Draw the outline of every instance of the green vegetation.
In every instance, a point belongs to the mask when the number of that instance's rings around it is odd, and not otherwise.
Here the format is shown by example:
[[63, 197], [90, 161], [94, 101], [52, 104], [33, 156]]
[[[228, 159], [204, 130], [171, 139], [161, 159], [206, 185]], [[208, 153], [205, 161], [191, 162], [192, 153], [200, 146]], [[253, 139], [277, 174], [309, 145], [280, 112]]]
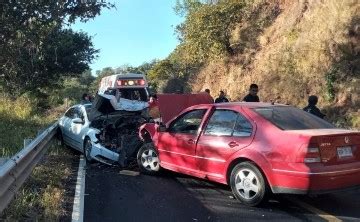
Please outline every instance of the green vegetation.
[[23, 140], [26, 138], [33, 138], [37, 136], [38, 130], [43, 129], [55, 121], [55, 117], [53, 113], [46, 113], [49, 115], [36, 115], [33, 103], [34, 101], [25, 96], [23, 96], [13, 101], [7, 98], [0, 98], [0, 134], [2, 135], [0, 138], [0, 156], [11, 156], [21, 149], [23, 148]]
[[358, 117], [360, 113], [360, 55], [360, 25], [360, 4], [355, 0], [344, 1], [330, 0], [323, 3], [318, 1], [244, 0], [240, 1], [226, 0], [179, 0], [175, 8], [175, 12], [185, 17], [185, 21], [175, 29], [181, 42], [174, 51], [165, 59], [157, 62], [149, 72], [149, 79], [156, 83], [159, 91], [172, 92], [179, 90], [197, 92], [209, 88], [215, 97], [219, 90], [224, 90], [232, 100], [241, 100], [246, 94], [251, 83], [257, 83], [260, 87], [260, 97], [262, 101], [273, 101], [290, 104], [301, 107], [305, 106], [308, 96], [314, 94], [320, 96], [319, 105], [326, 113], [329, 120], [342, 127], [355, 127], [360, 128]]
[[39, 1], [31, 2], [23, 0], [10, 0], [5, 3], [0, 5], [0, 24], [1, 30], [0, 47], [1, 51], [0, 60], [0, 87], [8, 96], [17, 97], [25, 93], [31, 94], [38, 98], [46, 97], [51, 94], [53, 88], [61, 88], [66, 77], [80, 77], [83, 72], [90, 68], [88, 65], [96, 56], [98, 50], [94, 49], [91, 39], [87, 34], [69, 29], [65, 26], [72, 23], [78, 19], [82, 21], [87, 21], [100, 14], [101, 8], [110, 8], [114, 5], [101, 1], [63, 1], [59, 2], [45, 1]]
[[93, 80], [88, 64], [96, 57], [98, 50], [94, 48], [90, 37], [84, 33], [74, 31], [66, 27], [77, 20], [87, 21], [100, 14], [102, 8], [113, 8], [112, 4], [101, 1], [62, 1], [58, 2], [46, 1], [10, 0], [0, 4], [0, 25], [1, 29], [0, 40], [0, 134], [0, 156], [10, 156], [23, 147], [23, 138], [34, 138], [39, 130], [43, 129], [56, 119], [59, 113], [64, 111], [65, 107], [79, 101], [82, 93], [88, 91]]
[[[25, 138], [35, 138], [39, 130], [44, 129], [54, 122], [63, 113], [67, 106], [79, 101], [81, 94], [89, 89], [93, 79], [88, 64], [95, 58], [98, 50], [94, 48], [90, 38], [87, 34], [69, 29], [67, 25], [72, 23], [76, 20], [86, 21], [100, 14], [101, 9], [114, 7], [113, 5], [102, 1], [53, 1], [39, 1], [9, 0], [0, 4], [0, 25], [1, 29], [0, 40], [0, 143], [0, 157], [13, 155], [21, 149]], [[11, 221], [59, 221], [66, 213], [64, 208], [65, 190], [65, 183], [71, 174], [71, 164], [76, 156], [67, 150], [53, 147], [45, 157], [42, 164], [36, 166], [30, 177], [25, 184], [19, 191], [16, 198], [2, 214], [0, 220]]]

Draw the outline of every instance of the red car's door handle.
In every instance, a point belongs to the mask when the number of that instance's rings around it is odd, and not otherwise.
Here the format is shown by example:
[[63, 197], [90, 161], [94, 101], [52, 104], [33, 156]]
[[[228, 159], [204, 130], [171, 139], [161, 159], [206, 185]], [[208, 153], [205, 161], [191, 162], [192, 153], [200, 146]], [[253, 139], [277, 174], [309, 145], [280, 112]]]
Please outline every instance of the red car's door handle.
[[233, 141], [228, 144], [230, 148], [232, 148], [238, 146], [238, 143], [237, 143]]
[[189, 144], [194, 144], [194, 140], [192, 139], [190, 139], [186, 142]]

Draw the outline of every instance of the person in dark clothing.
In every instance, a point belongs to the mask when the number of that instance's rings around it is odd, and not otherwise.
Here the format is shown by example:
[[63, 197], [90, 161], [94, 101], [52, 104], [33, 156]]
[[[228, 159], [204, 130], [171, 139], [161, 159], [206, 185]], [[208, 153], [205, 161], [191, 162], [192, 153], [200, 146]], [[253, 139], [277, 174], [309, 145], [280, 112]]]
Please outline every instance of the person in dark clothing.
[[225, 96], [225, 95], [224, 91], [220, 91], [219, 97], [215, 99], [215, 103], [222, 103], [229, 102], [229, 101]]
[[83, 104], [86, 104], [91, 103], [91, 99], [89, 95], [86, 93], [85, 92], [82, 96], [81, 102], [79, 103]]
[[203, 92], [207, 93], [211, 98], [213, 103], [214, 101], [214, 100], [210, 93], [210, 89], [204, 89], [206, 90]]
[[318, 97], [314, 95], [310, 95], [312, 96], [309, 96], [308, 101], [308, 106], [304, 107], [303, 110], [316, 116], [323, 119], [326, 115], [322, 113], [321, 112], [318, 107], [316, 107], [318, 101]]
[[243, 100], [243, 101], [248, 102], [258, 102], [260, 101], [258, 96], [257, 94], [259, 90], [259, 88], [257, 84], [252, 84], [250, 85], [249, 94], [244, 97]]

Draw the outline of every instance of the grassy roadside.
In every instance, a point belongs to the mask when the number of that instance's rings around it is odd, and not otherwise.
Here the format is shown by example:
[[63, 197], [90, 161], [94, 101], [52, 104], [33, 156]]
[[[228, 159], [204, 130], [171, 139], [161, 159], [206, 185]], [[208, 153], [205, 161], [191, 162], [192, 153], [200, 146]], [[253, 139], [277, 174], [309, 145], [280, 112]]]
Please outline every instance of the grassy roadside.
[[34, 101], [25, 96], [17, 98], [16, 100], [12, 100], [6, 97], [0, 97], [0, 157], [10, 157], [23, 148], [23, 141], [27, 138], [35, 138], [39, 131], [45, 129], [58, 119], [60, 115], [62, 115], [66, 109], [66, 107], [62, 106], [48, 110], [40, 111], [36, 106], [37, 101]]
[[69, 149], [58, 146], [55, 140], [55, 143], [49, 147], [49, 150], [40, 163], [34, 169], [30, 177], [18, 192], [16, 197], [0, 217], [0, 221], [51, 221], [68, 220], [71, 216], [71, 209], [75, 183], [74, 179], [77, 173], [76, 168], [78, 160], [78, 155]]
[[[73, 171], [77, 167], [78, 156], [72, 151], [56, 145], [56, 141], [54, 141], [41, 161], [34, 169], [30, 177], [17, 193], [16, 197], [0, 217], [0, 221], [58, 221], [71, 216], [71, 210], [73, 194], [71, 190], [74, 185], [70, 184], [73, 177], [78, 173]], [[36, 106], [36, 101], [33, 101], [26, 97], [20, 97], [15, 100], [11, 100], [5, 97], [0, 97], [0, 157], [10, 157], [23, 148], [23, 140], [26, 138], [35, 138], [39, 131], [46, 128], [59, 118], [59, 116], [64, 113], [66, 107], [64, 106], [41, 112]]]

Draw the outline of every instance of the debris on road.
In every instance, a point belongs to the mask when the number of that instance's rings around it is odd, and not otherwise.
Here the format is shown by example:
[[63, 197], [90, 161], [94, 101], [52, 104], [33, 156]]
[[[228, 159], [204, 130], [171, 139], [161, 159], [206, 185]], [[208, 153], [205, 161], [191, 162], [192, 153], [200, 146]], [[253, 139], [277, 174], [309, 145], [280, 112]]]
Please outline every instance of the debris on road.
[[126, 170], [122, 170], [118, 173], [122, 175], [133, 176], [137, 176], [141, 173], [134, 171]]

